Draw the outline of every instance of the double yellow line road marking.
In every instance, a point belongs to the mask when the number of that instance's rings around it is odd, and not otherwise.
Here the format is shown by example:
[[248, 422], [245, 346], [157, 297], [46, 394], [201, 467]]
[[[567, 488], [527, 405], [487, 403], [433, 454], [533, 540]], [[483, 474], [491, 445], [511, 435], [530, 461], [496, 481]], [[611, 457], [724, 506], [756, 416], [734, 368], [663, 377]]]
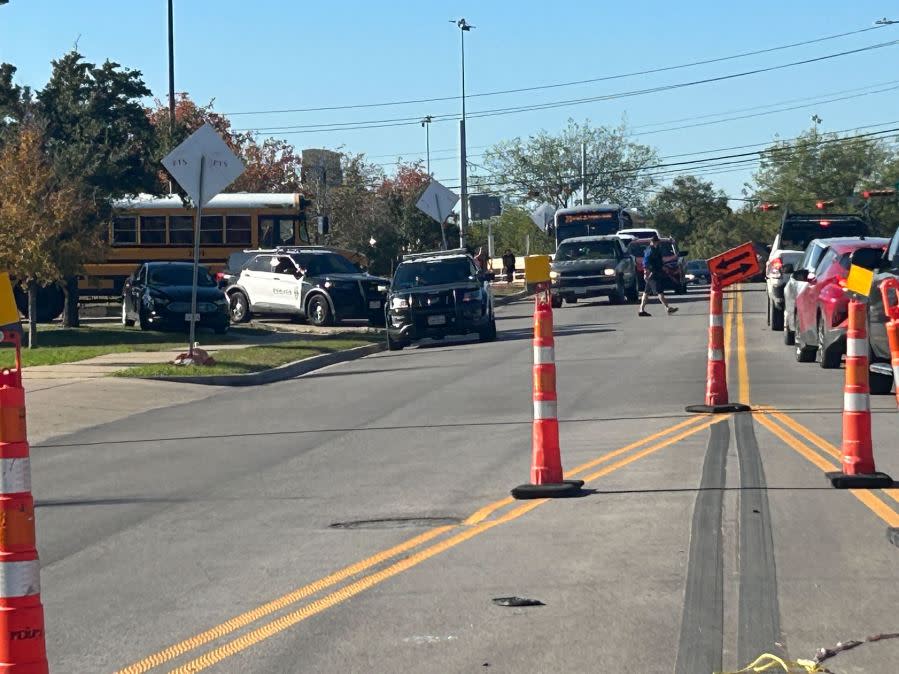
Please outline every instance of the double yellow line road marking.
[[[760, 405], [753, 409], [754, 418], [788, 446], [824, 472], [836, 471], [840, 469], [841, 453], [837, 447], [791, 417], [772, 406]], [[737, 378], [740, 402], [750, 404], [750, 384], [743, 314], [743, 292], [738, 291], [732, 295], [726, 313], [725, 345], [729, 354], [731, 343], [730, 335], [735, 333], [736, 341]], [[853, 489], [848, 491], [891, 527], [899, 527], [899, 514], [880, 495], [885, 495], [899, 503], [899, 489], [872, 490]], [[737, 323], [734, 330], [728, 330], [735, 318]]]
[[[201, 671], [297, 624], [427, 560], [496, 527], [514, 520], [546, 503], [546, 499], [520, 503], [505, 497], [478, 510], [460, 524], [436, 528], [351, 565], [162, 650], [120, 670], [117, 674], [139, 674], [161, 666], [206, 645], [230, 635], [260, 620], [294, 607], [298, 607], [201, 655], [170, 671], [185, 674]], [[689, 418], [642, 439], [583, 463], [567, 473], [565, 477], [578, 477], [589, 483], [706, 429], [713, 424], [728, 418], [699, 416]], [[353, 581], [307, 604], [302, 602], [327, 589], [345, 582]], [[513, 505], [518, 504], [491, 519], [496, 512]], [[382, 568], [374, 570], [397, 557], [403, 557]]]

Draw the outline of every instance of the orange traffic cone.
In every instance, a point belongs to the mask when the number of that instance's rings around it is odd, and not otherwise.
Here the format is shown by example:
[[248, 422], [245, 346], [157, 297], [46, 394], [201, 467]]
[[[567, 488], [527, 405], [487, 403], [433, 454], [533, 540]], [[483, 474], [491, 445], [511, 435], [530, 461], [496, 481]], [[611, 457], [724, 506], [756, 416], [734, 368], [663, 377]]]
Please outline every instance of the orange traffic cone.
[[45, 642], [43, 609], [40, 596], [40, 569], [35, 542], [34, 505], [31, 490], [31, 477], [25, 418], [25, 398], [21, 380], [20, 335], [16, 332], [4, 331], [2, 341], [14, 343], [16, 350], [16, 369], [0, 371], [0, 672], [14, 674], [46, 674], [48, 670]]
[[534, 319], [533, 411], [531, 483], [518, 486], [510, 491], [515, 499], [526, 499], [570, 496], [579, 492], [584, 483], [580, 480], [564, 480], [560, 454], [559, 429], [557, 414], [556, 373], [555, 367], [552, 311], [548, 291], [537, 292]]
[[726, 370], [726, 356], [724, 338], [723, 293], [717, 274], [713, 274], [710, 295], [710, 311], [707, 378], [705, 404], [686, 406], [686, 412], [705, 413], [725, 413], [745, 411], [749, 411], [751, 407], [738, 403], [729, 403]]
[[842, 472], [828, 472], [827, 476], [833, 486], [839, 488], [887, 488], [893, 485], [891, 476], [876, 471], [872, 445], [869, 391], [869, 347], [866, 329], [866, 304], [853, 298], [849, 303], [846, 347], [842, 445]]

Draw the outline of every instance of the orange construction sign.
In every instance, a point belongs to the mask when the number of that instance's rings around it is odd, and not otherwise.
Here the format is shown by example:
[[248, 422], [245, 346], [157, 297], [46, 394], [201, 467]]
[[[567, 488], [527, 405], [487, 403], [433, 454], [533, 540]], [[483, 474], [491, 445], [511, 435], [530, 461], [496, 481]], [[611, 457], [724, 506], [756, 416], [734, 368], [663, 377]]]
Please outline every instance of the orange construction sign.
[[717, 277], [722, 288], [749, 278], [761, 273], [761, 268], [756, 253], [755, 248], [752, 243], [748, 242], [730, 250], [708, 260], [708, 266], [711, 273]]

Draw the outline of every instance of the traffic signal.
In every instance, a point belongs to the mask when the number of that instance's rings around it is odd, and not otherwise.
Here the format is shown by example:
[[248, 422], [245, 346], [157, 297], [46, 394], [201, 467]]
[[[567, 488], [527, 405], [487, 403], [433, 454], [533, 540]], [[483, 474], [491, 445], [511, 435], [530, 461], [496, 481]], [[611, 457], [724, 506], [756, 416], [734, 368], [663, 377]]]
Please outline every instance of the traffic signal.
[[760, 210], [767, 212], [767, 211], [776, 209], [780, 206], [775, 203], [763, 202], [760, 206]]
[[834, 200], [818, 200], [815, 205], [818, 210], [825, 210], [828, 208], [833, 206], [835, 202]]
[[867, 190], [863, 191], [862, 195], [864, 199], [869, 199], [873, 197], [888, 197], [896, 195], [896, 189], [892, 188], [886, 188], [882, 189], [875, 189]]

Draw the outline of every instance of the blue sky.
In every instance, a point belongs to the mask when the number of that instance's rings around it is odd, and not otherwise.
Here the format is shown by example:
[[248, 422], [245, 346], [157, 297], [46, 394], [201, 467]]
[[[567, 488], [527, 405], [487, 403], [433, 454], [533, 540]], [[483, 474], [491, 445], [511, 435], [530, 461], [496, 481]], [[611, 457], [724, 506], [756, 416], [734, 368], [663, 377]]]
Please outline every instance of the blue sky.
[[[899, 7], [890, 2], [817, 0], [758, 0], [754, 3], [649, 1], [548, 3], [534, 0], [499, 1], [298, 2], [283, 0], [175, 0], [176, 88], [203, 102], [215, 98], [217, 110], [225, 113], [331, 106], [450, 96], [459, 94], [459, 30], [448, 21], [463, 16], [476, 27], [466, 38], [467, 89], [469, 94], [606, 76], [751, 51], [868, 27], [881, 16], [899, 20]], [[666, 156], [791, 137], [809, 127], [812, 114], [822, 117], [822, 130], [839, 130], [899, 120], [899, 89], [719, 124], [652, 134], [662, 123], [789, 101], [796, 105], [848, 90], [899, 87], [899, 45], [827, 61], [722, 82], [636, 97], [468, 120], [469, 158], [476, 163], [484, 147], [502, 139], [561, 129], [568, 118], [615, 126], [625, 118], [639, 138]], [[142, 72], [155, 95], [164, 99], [167, 89], [166, 0], [12, 0], [0, 9], [0, 59], [17, 65], [19, 81], [40, 88], [49, 76], [50, 61], [75, 45], [91, 60], [111, 59]], [[468, 112], [594, 96], [718, 76], [849, 50], [899, 38], [898, 25], [826, 42], [677, 71], [542, 91], [469, 99]], [[424, 129], [416, 124], [374, 129], [280, 134], [299, 147], [329, 147], [364, 153], [381, 163], [424, 157]], [[235, 128], [277, 127], [419, 117], [457, 112], [458, 100], [365, 109], [233, 116]], [[432, 168], [438, 178], [451, 186], [458, 180], [457, 126], [453, 121], [431, 126]], [[708, 174], [716, 184], [737, 197], [749, 171]]]

